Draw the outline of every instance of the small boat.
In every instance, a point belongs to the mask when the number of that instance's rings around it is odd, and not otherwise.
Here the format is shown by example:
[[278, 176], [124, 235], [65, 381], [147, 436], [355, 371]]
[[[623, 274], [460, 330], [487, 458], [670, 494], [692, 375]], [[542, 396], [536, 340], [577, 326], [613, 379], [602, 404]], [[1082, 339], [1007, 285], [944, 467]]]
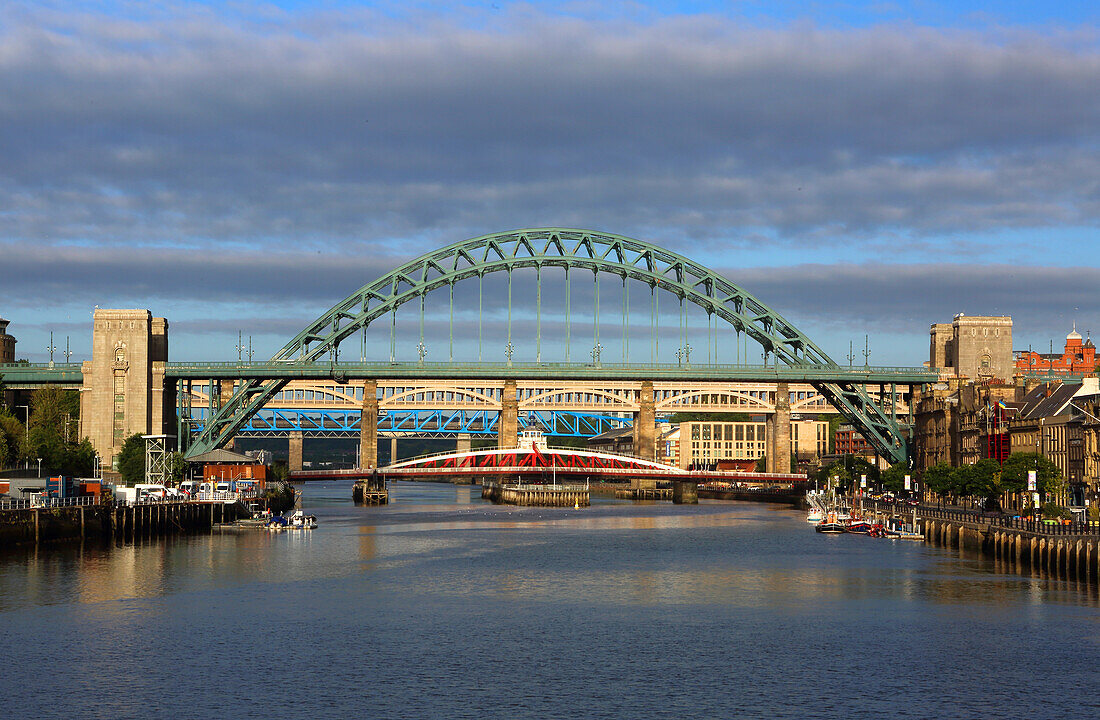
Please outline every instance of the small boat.
[[815, 507], [810, 510], [806, 517], [806, 521], [810, 523], [820, 523], [824, 518], [824, 514], [821, 509]]
[[287, 530], [312, 529], [317, 527], [316, 517], [312, 515], [305, 515], [300, 509], [288, 516], [274, 516], [268, 521], [267, 528], [272, 531]]
[[822, 521], [815, 526], [815, 531], [822, 533], [837, 534], [845, 532], [844, 526], [837, 518], [836, 513], [829, 513]]
[[846, 532], [857, 534], [862, 534], [869, 535], [872, 530], [872, 525], [864, 520], [856, 519], [850, 519], [844, 526]]

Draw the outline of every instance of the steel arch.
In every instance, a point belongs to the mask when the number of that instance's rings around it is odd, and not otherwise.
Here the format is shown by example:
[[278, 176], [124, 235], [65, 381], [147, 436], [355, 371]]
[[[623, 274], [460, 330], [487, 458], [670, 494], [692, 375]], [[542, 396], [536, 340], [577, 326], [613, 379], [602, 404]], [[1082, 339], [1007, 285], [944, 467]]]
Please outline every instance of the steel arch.
[[[546, 267], [580, 268], [643, 282], [697, 305], [753, 338], [770, 355], [788, 366], [839, 368], [838, 364], [790, 322], [731, 281], [685, 257], [648, 243], [617, 235], [576, 229], [544, 228], [496, 233], [461, 241], [427, 253], [355, 291], [301, 331], [274, 356], [273, 361], [289, 363], [312, 361], [329, 355], [337, 361], [339, 343], [401, 305], [437, 289], [493, 272]], [[906, 449], [898, 425], [879, 408], [861, 387], [852, 383], [820, 382], [811, 383], [849, 420], [855, 424], [876, 449], [894, 463], [906, 458]], [[287, 382], [253, 379], [243, 384], [188, 450], [189, 456], [222, 445]]]

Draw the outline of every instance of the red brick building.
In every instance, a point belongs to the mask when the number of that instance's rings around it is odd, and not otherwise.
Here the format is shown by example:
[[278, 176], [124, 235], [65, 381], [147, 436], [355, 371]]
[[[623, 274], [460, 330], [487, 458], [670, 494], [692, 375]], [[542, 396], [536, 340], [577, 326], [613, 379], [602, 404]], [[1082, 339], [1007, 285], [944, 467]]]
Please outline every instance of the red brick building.
[[1037, 353], [1032, 351], [1020, 351], [1016, 353], [1015, 367], [1017, 376], [1031, 374], [1077, 374], [1084, 375], [1096, 373], [1097, 367], [1096, 349], [1091, 339], [1082, 340], [1082, 336], [1077, 332], [1075, 328], [1067, 335], [1063, 355]]

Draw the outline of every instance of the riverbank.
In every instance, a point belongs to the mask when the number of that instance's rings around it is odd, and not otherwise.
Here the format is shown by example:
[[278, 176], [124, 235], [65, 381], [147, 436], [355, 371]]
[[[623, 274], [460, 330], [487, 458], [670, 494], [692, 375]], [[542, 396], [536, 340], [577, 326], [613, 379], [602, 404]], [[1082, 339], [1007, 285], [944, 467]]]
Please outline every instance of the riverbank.
[[181, 533], [207, 532], [220, 523], [231, 522], [249, 513], [240, 503], [200, 502], [165, 502], [127, 505], [113, 503], [4, 509], [0, 511], [0, 546], [33, 545], [90, 539], [112, 540], [122, 542], [133, 541], [137, 539]]

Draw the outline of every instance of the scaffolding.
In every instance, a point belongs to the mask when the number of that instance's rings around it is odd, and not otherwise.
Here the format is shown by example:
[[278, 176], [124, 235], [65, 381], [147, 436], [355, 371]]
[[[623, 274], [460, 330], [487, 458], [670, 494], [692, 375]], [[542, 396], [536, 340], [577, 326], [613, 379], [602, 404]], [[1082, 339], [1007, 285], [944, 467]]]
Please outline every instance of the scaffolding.
[[150, 484], [164, 485], [169, 478], [168, 457], [170, 452], [168, 448], [175, 447], [175, 435], [143, 435], [146, 444], [145, 463], [145, 483]]

